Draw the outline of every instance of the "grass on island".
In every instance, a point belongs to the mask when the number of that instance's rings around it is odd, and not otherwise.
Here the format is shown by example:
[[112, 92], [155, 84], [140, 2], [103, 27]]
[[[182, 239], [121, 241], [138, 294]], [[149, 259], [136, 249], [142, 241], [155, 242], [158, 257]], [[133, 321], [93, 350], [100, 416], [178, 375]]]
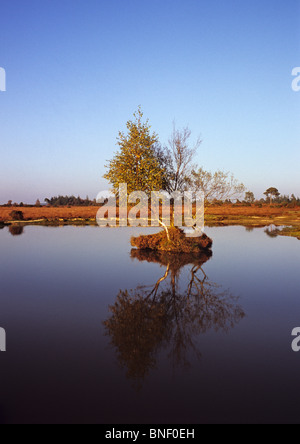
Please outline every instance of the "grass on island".
[[178, 228], [173, 227], [168, 230], [169, 240], [165, 230], [153, 235], [147, 235], [136, 237], [132, 237], [130, 244], [140, 250], [145, 250], [160, 251], [170, 253], [181, 253], [198, 254], [211, 249], [212, 245], [212, 241], [205, 233], [200, 237], [186, 237], [184, 231]]

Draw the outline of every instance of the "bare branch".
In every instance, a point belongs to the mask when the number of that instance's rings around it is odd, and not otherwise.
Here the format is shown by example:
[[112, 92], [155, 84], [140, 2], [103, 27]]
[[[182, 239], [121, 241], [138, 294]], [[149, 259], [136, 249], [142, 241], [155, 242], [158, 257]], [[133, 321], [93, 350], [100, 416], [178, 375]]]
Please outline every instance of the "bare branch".
[[197, 140], [193, 147], [189, 147], [189, 140], [191, 136], [191, 130], [187, 127], [183, 128], [183, 130], [177, 130], [174, 122], [172, 134], [168, 142], [169, 146], [169, 152], [172, 164], [171, 169], [170, 185], [169, 187], [171, 191], [184, 191], [189, 181], [191, 173], [194, 167], [193, 160], [202, 142], [200, 136]]
[[197, 171], [193, 170], [192, 173], [192, 187], [195, 192], [200, 192], [198, 191], [204, 192], [205, 200], [210, 202], [214, 200], [221, 200], [223, 201], [227, 199], [239, 198], [246, 190], [243, 184], [238, 182], [235, 178], [231, 173], [226, 173], [222, 171], [218, 171], [214, 173], [208, 172], [203, 169], [204, 168], [199, 168]]

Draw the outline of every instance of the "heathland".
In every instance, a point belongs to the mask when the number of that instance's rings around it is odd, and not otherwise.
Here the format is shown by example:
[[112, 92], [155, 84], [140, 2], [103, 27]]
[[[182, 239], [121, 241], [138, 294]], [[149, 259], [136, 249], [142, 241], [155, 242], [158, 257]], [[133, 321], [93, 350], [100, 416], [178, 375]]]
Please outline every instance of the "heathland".
[[[205, 211], [205, 224], [210, 227], [219, 226], [240, 225], [251, 228], [272, 226], [272, 232], [285, 235], [290, 235], [294, 237], [300, 238], [300, 207], [296, 206], [293, 208], [266, 204], [259, 206], [255, 205], [243, 206], [225, 204], [216, 206], [212, 205], [207, 207]], [[0, 222], [1, 226], [14, 224], [23, 225], [41, 225], [50, 226], [73, 225], [97, 225], [96, 218], [99, 207], [95, 206], [83, 207], [85, 206], [68, 206], [54, 207], [50, 206], [30, 207], [5, 207], [0, 207]], [[20, 211], [21, 217], [11, 217]]]

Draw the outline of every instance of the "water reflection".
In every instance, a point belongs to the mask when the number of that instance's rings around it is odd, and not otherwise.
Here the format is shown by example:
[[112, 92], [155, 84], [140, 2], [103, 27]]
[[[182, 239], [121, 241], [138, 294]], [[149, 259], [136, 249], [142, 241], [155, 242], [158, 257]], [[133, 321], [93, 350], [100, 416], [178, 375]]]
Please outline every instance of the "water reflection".
[[279, 230], [277, 226], [273, 225], [269, 225], [271, 226], [268, 226], [265, 230], [266, 235], [271, 238], [275, 238], [278, 237]]
[[24, 232], [24, 228], [23, 226], [15, 225], [10, 225], [9, 227], [9, 231], [12, 236], [19, 236], [23, 234]]
[[[111, 339], [111, 344], [116, 351], [120, 365], [126, 369], [128, 378], [134, 381], [135, 385], [140, 388], [144, 379], [152, 369], [156, 368], [158, 352], [163, 349], [168, 349], [168, 357], [174, 367], [189, 367], [192, 352], [200, 359], [201, 354], [196, 343], [197, 337], [212, 329], [226, 331], [234, 327], [245, 315], [236, 298], [229, 291], [223, 290], [219, 285], [210, 281], [202, 266], [209, 260], [212, 254], [208, 253], [199, 256], [168, 254], [157, 252], [132, 250], [131, 255], [132, 259], [153, 263], [157, 263], [165, 267], [165, 271], [160, 278], [150, 287], [138, 287], [134, 290], [121, 290], [114, 305], [110, 307], [111, 317], [104, 322], [106, 331]], [[181, 273], [185, 266], [188, 271], [187, 278]]]

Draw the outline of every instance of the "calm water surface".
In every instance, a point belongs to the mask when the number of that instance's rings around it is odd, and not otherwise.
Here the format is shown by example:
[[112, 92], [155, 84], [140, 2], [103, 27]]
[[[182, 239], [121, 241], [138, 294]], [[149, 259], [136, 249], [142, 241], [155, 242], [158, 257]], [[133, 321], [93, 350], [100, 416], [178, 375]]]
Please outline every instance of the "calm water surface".
[[7, 228], [0, 230], [0, 324], [7, 332], [7, 353], [0, 353], [0, 423], [201, 423], [219, 423], [300, 422], [300, 354], [292, 353], [292, 328], [300, 326], [300, 242], [291, 238], [271, 238], [261, 229], [249, 231], [241, 227], [215, 228], [205, 230], [214, 240], [213, 257], [164, 256], [131, 251], [130, 237], [144, 231], [140, 229], [111, 229], [66, 227], [62, 228], [26, 227], [23, 232], [10, 232]]

